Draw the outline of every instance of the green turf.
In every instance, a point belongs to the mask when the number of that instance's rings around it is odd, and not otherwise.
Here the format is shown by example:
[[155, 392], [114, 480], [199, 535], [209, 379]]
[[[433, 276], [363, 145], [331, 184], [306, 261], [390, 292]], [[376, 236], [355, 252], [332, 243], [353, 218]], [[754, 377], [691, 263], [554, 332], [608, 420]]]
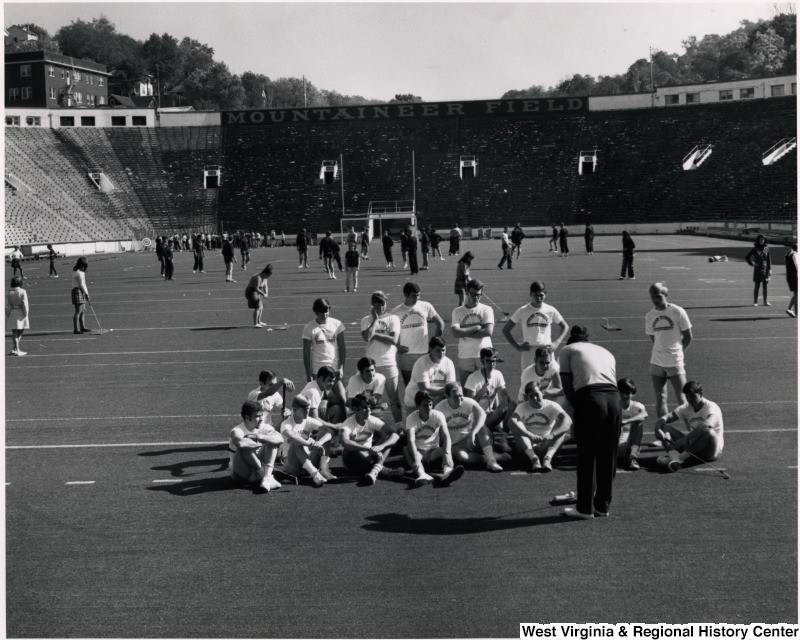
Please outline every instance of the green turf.
[[[515, 637], [519, 622], [797, 622], [797, 324], [783, 313], [788, 301], [780, 248], [773, 248], [772, 308], [752, 307], [751, 269], [740, 260], [749, 247], [741, 243], [684, 236], [637, 237], [636, 281], [619, 281], [619, 238], [597, 237], [595, 256], [586, 256], [576, 241], [567, 260], [546, 251], [546, 240], [527, 240], [513, 271], [498, 271], [499, 242], [465, 242], [478, 256], [472, 270], [494, 302], [509, 313], [526, 302], [530, 280], [546, 280], [549, 298], [570, 324], [581, 323], [617, 357], [617, 373], [637, 380], [640, 399], [653, 414], [653, 395], [647, 368], [650, 346], [642, 318], [650, 307], [647, 285], [666, 279], [672, 301], [687, 309], [696, 335], [687, 356], [687, 371], [724, 410], [727, 446], [718, 464], [730, 473], [731, 481], [697, 469], [662, 475], [647, 452], [642, 472], [618, 474], [611, 518], [592, 522], [565, 522], [547, 500], [575, 487], [570, 448], [550, 475], [489, 474], [475, 469], [449, 489], [410, 489], [400, 481], [381, 481], [370, 489], [345, 481], [316, 490], [305, 484], [262, 496], [232, 484], [221, 469], [227, 455], [223, 443], [247, 392], [257, 386], [258, 371], [269, 367], [303, 385], [300, 334], [316, 297], [329, 297], [333, 315], [347, 324], [348, 374], [364, 351], [356, 323], [369, 312], [369, 293], [378, 288], [390, 293], [390, 307], [400, 303], [405, 272], [386, 273], [376, 247], [361, 272], [358, 294], [344, 294], [344, 277], [329, 282], [315, 259], [308, 270], [297, 270], [294, 249], [258, 249], [249, 272], [236, 271], [237, 284], [225, 284], [220, 255], [207, 253], [206, 274], [191, 274], [191, 254], [177, 253], [175, 282], [161, 281], [154, 254], [91, 257], [87, 280], [98, 318], [112, 332], [97, 337], [71, 334], [70, 260], [59, 261], [60, 279], [47, 279], [47, 262], [25, 264], [33, 327], [22, 337], [26, 358], [6, 357], [6, 457], [7, 635], [27, 637]], [[255, 330], [242, 293], [248, 276], [268, 260], [275, 266], [264, 320], [287, 331]], [[423, 292], [449, 324], [456, 260], [450, 258], [417, 277]], [[497, 328], [494, 342], [505, 362], [500, 366], [515, 396], [520, 363]], [[103, 445], [72, 448], [20, 449], [25, 445]], [[708, 264], [707, 255], [728, 254], [730, 262]], [[622, 331], [609, 333], [600, 327], [604, 316]], [[93, 485], [64, 485], [94, 479]]]

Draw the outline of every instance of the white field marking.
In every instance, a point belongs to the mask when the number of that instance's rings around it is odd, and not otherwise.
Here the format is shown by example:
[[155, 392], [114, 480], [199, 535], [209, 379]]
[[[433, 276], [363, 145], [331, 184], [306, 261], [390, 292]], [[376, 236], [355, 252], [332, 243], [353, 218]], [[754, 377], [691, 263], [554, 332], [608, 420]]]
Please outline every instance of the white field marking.
[[687, 267], [681, 266], [662, 266], [661, 269], [666, 270], [691, 270]]
[[790, 466], [786, 468], [793, 469], [798, 469], [798, 466], [794, 465], [796, 466]]
[[95, 481], [68, 481], [64, 483], [66, 484], [64, 485], [88, 485], [95, 484]]
[[525, 471], [513, 471], [508, 474], [513, 476], [518, 475], [525, 476], [530, 475], [532, 475]]
[[184, 481], [181, 479], [157, 479], [152, 481], [152, 483], [169, 484], [174, 484], [181, 483]]
[[179, 414], [181, 415], [171, 415], [149, 416], [145, 415], [131, 416], [80, 417], [65, 417], [8, 419], [7, 422], [32, 422], [45, 421], [50, 422], [65, 421], [92, 421], [115, 420], [152, 420], [175, 419], [185, 418], [189, 419], [206, 418], [235, 418], [236, 414], [215, 414], [193, 415]]

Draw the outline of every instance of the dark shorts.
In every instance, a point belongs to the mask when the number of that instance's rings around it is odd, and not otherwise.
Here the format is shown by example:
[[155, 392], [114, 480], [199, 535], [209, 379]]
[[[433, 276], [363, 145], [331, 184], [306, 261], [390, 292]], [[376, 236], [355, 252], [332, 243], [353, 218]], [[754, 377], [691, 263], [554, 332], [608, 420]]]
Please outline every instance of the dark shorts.
[[75, 305], [80, 305], [85, 304], [86, 300], [82, 289], [78, 287], [74, 287], [71, 292], [72, 303]]
[[249, 288], [245, 290], [245, 296], [247, 300], [248, 308], [253, 309], [257, 309], [261, 304], [261, 296], [254, 290]]
[[13, 269], [19, 268], [20, 267], [20, 263], [19, 259], [15, 259], [17, 258], [11, 260], [10, 264]]

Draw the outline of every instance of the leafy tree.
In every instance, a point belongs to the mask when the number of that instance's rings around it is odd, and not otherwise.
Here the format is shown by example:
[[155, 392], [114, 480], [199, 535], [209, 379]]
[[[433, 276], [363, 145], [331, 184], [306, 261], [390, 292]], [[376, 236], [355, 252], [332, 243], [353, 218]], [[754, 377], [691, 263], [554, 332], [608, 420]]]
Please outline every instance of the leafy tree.
[[180, 74], [182, 78], [187, 78], [193, 73], [197, 71], [209, 68], [214, 64], [214, 50], [209, 46], [201, 43], [188, 37], [184, 37], [179, 46], [182, 57], [183, 67]]
[[177, 39], [166, 33], [160, 35], [153, 33], [142, 45], [142, 56], [146, 63], [149, 71], [158, 81], [160, 91], [165, 92], [174, 87], [182, 78], [183, 63], [184, 58]]
[[183, 92], [192, 106], [200, 110], [238, 109], [243, 108], [245, 101], [245, 92], [240, 78], [232, 74], [224, 63], [215, 62], [206, 67], [194, 70], [182, 84]]
[[587, 95], [591, 94], [595, 84], [595, 80], [592, 76], [586, 75], [574, 74], [571, 78], [567, 78], [561, 81], [554, 89], [552, 93], [555, 96], [574, 96]]
[[244, 106], [247, 108], [262, 108], [266, 107], [268, 98], [266, 90], [270, 82], [269, 78], [263, 74], [259, 74], [248, 71], [242, 74], [241, 81], [245, 94]]
[[527, 89], [517, 90], [511, 90], [504, 93], [501, 97], [501, 99], [516, 99], [535, 98], [544, 97], [550, 95], [550, 91], [545, 89], [542, 85], [533, 85]]

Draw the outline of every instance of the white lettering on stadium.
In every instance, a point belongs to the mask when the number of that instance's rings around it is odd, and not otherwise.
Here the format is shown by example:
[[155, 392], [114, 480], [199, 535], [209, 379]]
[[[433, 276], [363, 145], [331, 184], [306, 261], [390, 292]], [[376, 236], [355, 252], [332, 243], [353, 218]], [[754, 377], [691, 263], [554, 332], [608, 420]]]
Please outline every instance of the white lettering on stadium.
[[322, 108], [233, 111], [223, 112], [222, 125], [245, 125], [284, 124], [302, 122], [316, 122], [412, 118], [440, 118], [494, 115], [498, 116], [565, 113], [587, 110], [588, 104], [586, 98], [552, 98], [548, 99], [526, 99], [458, 102], [452, 103], [425, 103]]

